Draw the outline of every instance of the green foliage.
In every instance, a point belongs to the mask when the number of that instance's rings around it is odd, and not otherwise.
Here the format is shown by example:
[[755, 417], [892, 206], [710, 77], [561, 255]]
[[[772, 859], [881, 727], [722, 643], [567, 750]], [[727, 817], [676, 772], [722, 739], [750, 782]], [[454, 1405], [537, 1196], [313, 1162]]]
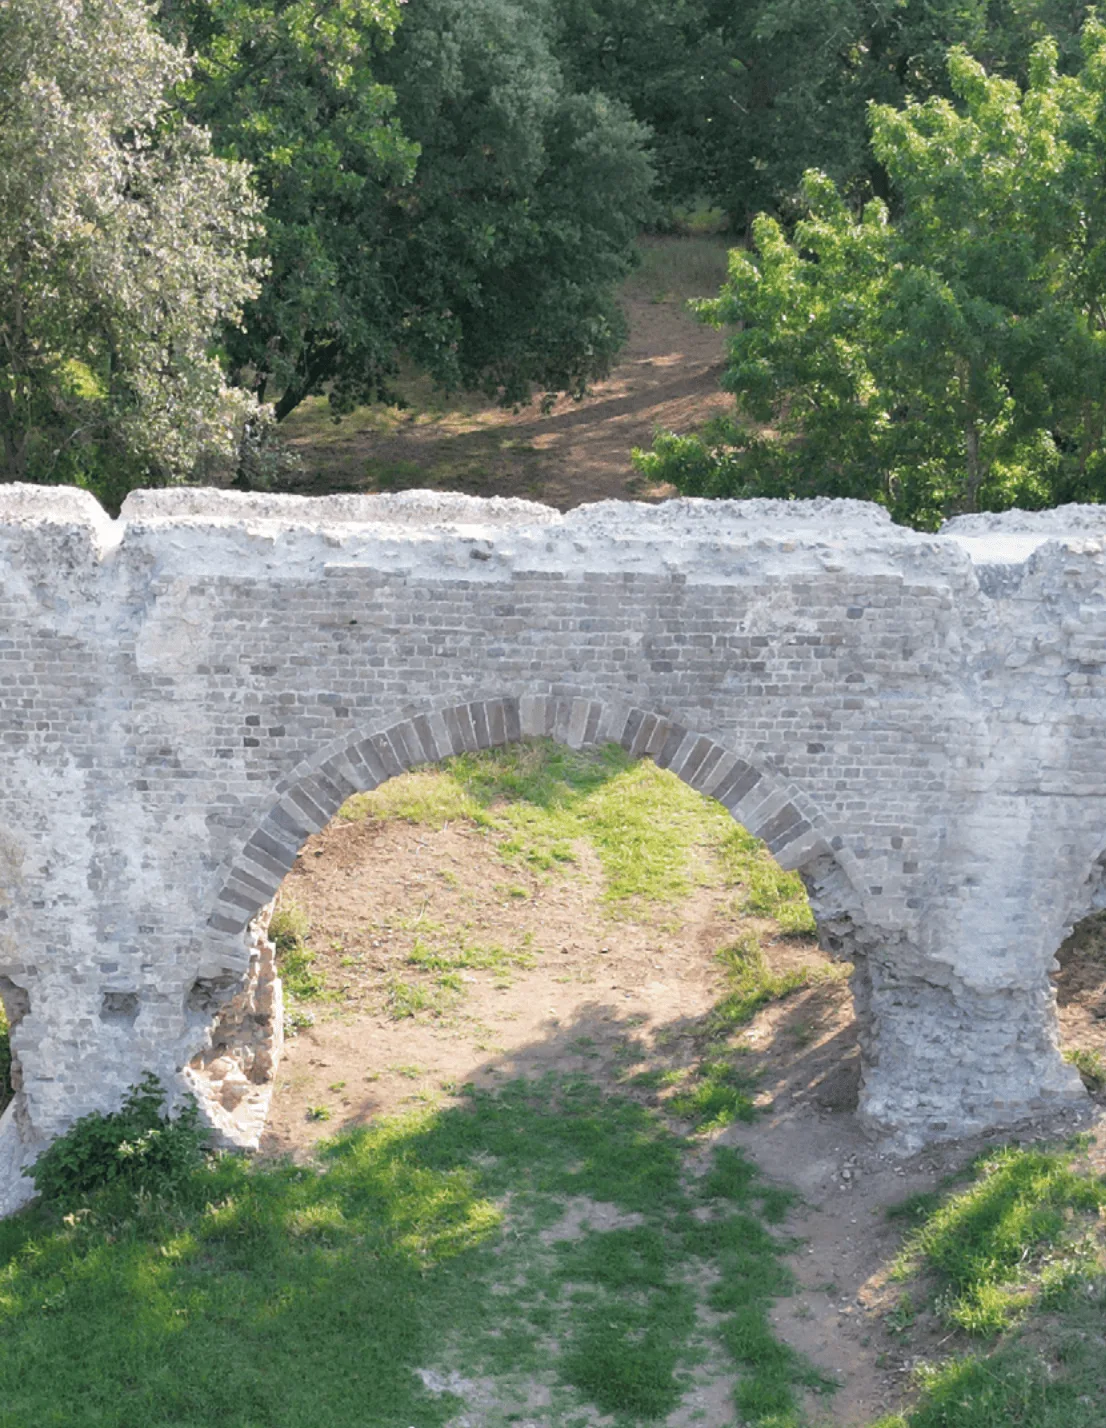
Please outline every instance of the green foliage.
[[1064, 1053], [1064, 1059], [1076, 1066], [1087, 1089], [1093, 1092], [1101, 1091], [1106, 1084], [1106, 1064], [1100, 1054], [1087, 1048], [1078, 1048]]
[[1025, 82], [1032, 46], [1050, 33], [1058, 37], [1065, 70], [1078, 65], [1078, 33], [1090, 6], [1061, 0], [829, 0], [802, 6], [790, 0], [643, 0], [546, 0], [555, 52], [577, 86], [598, 88], [624, 101], [652, 131], [651, 150], [658, 172], [658, 196], [670, 210], [705, 197], [724, 208], [739, 233], [759, 208], [790, 215], [803, 172], [813, 167], [829, 175], [852, 200], [886, 192], [886, 175], [867, 143], [866, 114], [869, 104], [896, 105], [950, 95], [945, 55], [956, 44], [976, 54], [994, 71]]
[[974, 1183], [927, 1214], [922, 1224], [910, 1234], [894, 1272], [902, 1278], [924, 1267], [939, 1279], [941, 1313], [950, 1323], [972, 1334], [994, 1335], [1022, 1316], [1040, 1290], [1054, 1295], [1058, 1285], [1097, 1271], [1097, 1253], [1087, 1249], [1086, 1236], [1106, 1202], [1106, 1184], [1072, 1168], [1073, 1154], [1008, 1147], [981, 1157], [974, 1167]]
[[324, 975], [314, 970], [315, 956], [309, 945], [310, 927], [306, 914], [293, 900], [283, 900], [274, 910], [266, 932], [276, 949], [278, 970], [285, 995], [293, 1003], [316, 999], [325, 995], [326, 985]]
[[605, 896], [612, 905], [669, 901], [688, 893], [697, 872], [692, 865], [697, 848], [719, 846], [734, 824], [727, 813], [648, 761], [635, 762], [616, 744], [599, 750], [573, 751], [550, 740], [536, 740], [446, 760], [438, 770], [409, 772], [369, 794], [356, 795], [341, 810], [344, 817], [376, 816], [422, 821], [438, 828], [451, 818], [463, 817], [500, 836], [499, 851], [507, 862], [521, 862], [538, 871], [574, 864], [578, 840], [587, 840], [602, 864], [606, 882]]
[[[137, 1422], [281, 1424], [283, 1428], [360, 1428], [364, 1423], [440, 1428], [466, 1408], [457, 1398], [425, 1389], [419, 1369], [492, 1382], [505, 1422], [525, 1415], [534, 1385], [545, 1391], [549, 1422], [568, 1425], [605, 1411], [623, 1428], [678, 1408], [709, 1345], [716, 1373], [737, 1370], [742, 1420], [753, 1428], [798, 1419], [797, 1388], [825, 1383], [770, 1334], [772, 1299], [792, 1289], [783, 1256], [788, 1244], [766, 1228], [783, 1211], [778, 1192], [738, 1150], [717, 1149], [700, 1176], [686, 1158], [687, 1146], [631, 1100], [605, 1097], [586, 1080], [548, 1080], [510, 1084], [500, 1095], [474, 1094], [463, 1107], [383, 1121], [320, 1147], [316, 1166], [264, 1165], [227, 1157], [197, 1172], [175, 1205], [142, 1198], [124, 1206], [101, 1193], [65, 1219], [41, 1207], [0, 1224], [0, 1401], [12, 1422], [115, 1428]], [[591, 1203], [635, 1220], [598, 1231], [587, 1224]], [[584, 1223], [564, 1236], [542, 1234], [579, 1216]], [[749, 1410], [770, 1401], [786, 1419]]]
[[1106, 492], [1106, 307], [1104, 169], [1106, 29], [1091, 19], [1083, 33], [1084, 64], [1079, 76], [1061, 76], [1051, 40], [1037, 46], [1024, 93], [1011, 81], [990, 77], [964, 51], [953, 51], [948, 67], [959, 108], [944, 99], [871, 111], [873, 150], [891, 177], [902, 215], [892, 224], [885, 203], [872, 200], [857, 219], [829, 178], [810, 171], [803, 182], [803, 216], [790, 237], [778, 221], [762, 214], [752, 226], [756, 253], [731, 252], [729, 278], [719, 297], [696, 305], [705, 320], [741, 328], [730, 340], [724, 386], [737, 397], [738, 414], [688, 438], [665, 433], [634, 461], [652, 480], [671, 480], [690, 495], [851, 496], [880, 501], [900, 520], [930, 529], [954, 512], [1101, 499]]
[[190, 1098], [175, 1117], [165, 1111], [165, 1092], [157, 1077], [149, 1073], [127, 1095], [120, 1110], [106, 1114], [93, 1113], [80, 1119], [40, 1156], [30, 1172], [39, 1195], [52, 1204], [67, 1209], [84, 1204], [95, 1193], [106, 1188], [173, 1198], [203, 1162], [207, 1133], [200, 1125], [197, 1104]]
[[607, 370], [625, 329], [612, 290], [634, 263], [633, 239], [646, 210], [651, 179], [643, 133], [620, 104], [600, 94], [572, 92], [550, 52], [538, 16], [514, 0], [423, 0], [402, 14], [397, 0], [341, 0], [320, 15], [316, 6], [284, 0], [172, 0], [163, 7], [163, 25], [187, 39], [198, 55], [195, 79], [184, 95], [190, 112], [213, 131], [219, 151], [250, 160], [264, 199], [272, 277], [248, 313], [246, 330], [227, 335], [227, 354], [238, 380], [275, 399], [280, 418], [311, 394], [326, 392], [335, 415], [387, 394], [401, 354], [446, 388], [477, 388], [510, 403], [528, 400], [533, 387], [577, 392]]
[[153, 485], [234, 468], [241, 448], [264, 415], [246, 394], [228, 390], [212, 344], [222, 328], [233, 331], [243, 304], [257, 292], [261, 265], [247, 256], [259, 208], [244, 164], [214, 158], [206, 130], [180, 120], [168, 106], [168, 93], [189, 71], [186, 58], [155, 35], [143, 0], [8, 0], [0, 9], [0, 353], [0, 480], [81, 484], [115, 507], [133, 484]]

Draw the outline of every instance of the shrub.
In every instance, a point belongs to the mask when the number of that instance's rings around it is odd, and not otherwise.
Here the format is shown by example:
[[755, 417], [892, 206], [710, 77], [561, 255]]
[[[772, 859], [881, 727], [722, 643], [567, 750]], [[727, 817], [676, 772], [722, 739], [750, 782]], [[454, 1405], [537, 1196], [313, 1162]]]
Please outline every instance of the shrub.
[[148, 1072], [137, 1086], [132, 1087], [119, 1110], [106, 1114], [95, 1112], [80, 1119], [39, 1157], [30, 1173], [40, 1196], [64, 1208], [80, 1203], [96, 1191], [109, 1186], [172, 1198], [204, 1160], [208, 1132], [200, 1125], [197, 1104], [190, 1098], [175, 1119], [165, 1112], [165, 1091], [157, 1077]]

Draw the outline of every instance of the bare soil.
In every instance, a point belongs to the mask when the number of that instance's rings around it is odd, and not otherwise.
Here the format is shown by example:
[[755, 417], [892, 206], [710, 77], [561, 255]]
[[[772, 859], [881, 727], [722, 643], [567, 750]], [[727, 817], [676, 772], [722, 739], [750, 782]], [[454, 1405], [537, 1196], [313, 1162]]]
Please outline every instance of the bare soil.
[[[496, 836], [457, 822], [437, 831], [400, 822], [335, 822], [306, 844], [281, 893], [305, 909], [332, 999], [310, 1003], [316, 1019], [286, 1046], [264, 1152], [306, 1158], [320, 1138], [378, 1116], [424, 1104], [450, 1104], [466, 1082], [485, 1087], [519, 1076], [584, 1072], [612, 1090], [658, 1104], [655, 1093], [634, 1089], [630, 1077], [644, 1069], [688, 1067], [701, 1049], [701, 1021], [722, 991], [715, 952], [750, 922], [737, 917], [725, 889], [699, 888], [680, 904], [616, 919], [601, 899], [600, 871], [585, 855], [566, 872], [538, 873], [503, 863]], [[982, 1142], [952, 1144], [905, 1161], [885, 1158], [855, 1120], [859, 1067], [850, 993], [811, 939], [783, 938], [765, 921], [755, 924], [773, 971], [805, 965], [831, 974], [761, 1012], [743, 1037], [762, 1112], [753, 1126], [732, 1126], [710, 1140], [745, 1147], [767, 1175], [799, 1189], [804, 1201], [786, 1228], [801, 1241], [793, 1257], [799, 1292], [779, 1302], [773, 1318], [779, 1335], [840, 1379], [839, 1392], [810, 1401], [810, 1422], [859, 1428], [908, 1399], [914, 1366], [958, 1347], [945, 1328], [924, 1312], [903, 1328], [894, 1312], [902, 1287], [888, 1284], [885, 1271], [902, 1238], [901, 1222], [887, 1220], [887, 1209], [915, 1192], [931, 1189], [979, 1150]], [[407, 959], [421, 932], [438, 925], [463, 929], [467, 942], [532, 954], [532, 968], [463, 972], [463, 990], [435, 1009], [397, 1019], [389, 1009], [394, 982], [419, 980]], [[1100, 932], [1065, 943], [1057, 982], [1064, 1043], [1106, 1053], [1106, 1020], [1094, 1012], [1106, 1003], [1106, 940]], [[733, 1420], [728, 1393], [703, 1390], [701, 1428], [722, 1428]], [[1056, 1135], [1075, 1126], [1078, 1119], [1020, 1128], [1022, 1141]]]

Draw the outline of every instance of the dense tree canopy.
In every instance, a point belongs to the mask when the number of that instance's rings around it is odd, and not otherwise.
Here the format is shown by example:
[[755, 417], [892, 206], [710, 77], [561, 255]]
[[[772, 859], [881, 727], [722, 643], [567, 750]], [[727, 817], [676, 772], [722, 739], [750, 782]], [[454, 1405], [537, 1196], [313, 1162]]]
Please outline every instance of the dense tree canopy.
[[1078, 0], [798, 0], [559, 0], [544, 0], [557, 54], [573, 81], [621, 97], [653, 132], [652, 147], [658, 169], [660, 198], [672, 203], [699, 196], [723, 207], [739, 233], [759, 209], [788, 214], [805, 170], [817, 167], [852, 198], [886, 193], [886, 177], [868, 143], [865, 108], [871, 102], [900, 106], [909, 101], [949, 95], [945, 57], [952, 46], [964, 46], [992, 71], [1024, 80], [1032, 46], [1046, 35], [1057, 35], [1068, 68], [1078, 64], [1078, 32], [1089, 7]]
[[142, 0], [1, 0], [0, 19], [0, 459], [5, 480], [80, 481], [112, 500], [136, 481], [176, 480], [211, 462], [233, 463], [254, 405], [241, 393], [228, 390], [211, 344], [223, 323], [234, 324], [242, 304], [256, 293], [259, 267], [245, 256], [258, 209], [243, 166], [214, 158], [203, 129], [168, 118], [166, 91], [187, 74], [186, 58], [154, 33]]
[[200, 58], [186, 99], [192, 116], [212, 129], [219, 151], [249, 160], [267, 204], [265, 220], [273, 270], [264, 292], [248, 311], [247, 329], [227, 337], [234, 373], [286, 414], [309, 394], [326, 390], [337, 411], [383, 394], [402, 354], [444, 385], [481, 388], [511, 402], [529, 398], [531, 388], [578, 390], [606, 369], [623, 333], [613, 287], [634, 261], [633, 239], [647, 211], [651, 180], [642, 131], [618, 102], [567, 86], [533, 10], [514, 0], [417, 0], [401, 15], [395, 0], [341, 0], [323, 9], [307, 0], [170, 0], [163, 23], [195, 48]]
[[1038, 44], [1029, 63], [1027, 88], [990, 75], [961, 49], [948, 64], [957, 104], [942, 99], [872, 111], [873, 149], [892, 180], [899, 216], [893, 223], [882, 200], [871, 200], [858, 219], [826, 176], [811, 171], [804, 182], [805, 215], [790, 235], [777, 219], [762, 214], [754, 224], [755, 252], [734, 251], [722, 295], [698, 305], [707, 321], [736, 326], [723, 385], [736, 396], [738, 415], [700, 437], [661, 436], [652, 453], [637, 455], [639, 467], [692, 493], [720, 495], [849, 495], [881, 500], [901, 519], [928, 526], [951, 512], [1104, 497], [1106, 479], [1106, 28], [1092, 19], [1083, 30], [1084, 63], [1077, 77], [1059, 74], [1055, 41]]

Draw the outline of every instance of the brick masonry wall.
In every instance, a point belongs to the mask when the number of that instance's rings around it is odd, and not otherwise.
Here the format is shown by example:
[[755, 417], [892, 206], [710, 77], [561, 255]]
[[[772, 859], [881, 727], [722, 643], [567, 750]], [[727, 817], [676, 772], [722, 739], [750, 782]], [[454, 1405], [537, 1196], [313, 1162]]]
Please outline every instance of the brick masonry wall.
[[[854, 502], [602, 504], [563, 515], [529, 503], [440, 496], [282, 498], [190, 490], [134, 493], [114, 523], [83, 492], [8, 486], [0, 497], [0, 987], [12, 1024], [19, 1090], [0, 1127], [0, 1208], [16, 1205], [29, 1189], [19, 1169], [81, 1113], [111, 1107], [149, 1069], [178, 1094], [191, 1087], [228, 1140], [256, 1139], [271, 1083], [274, 989], [255, 919], [310, 831], [323, 826], [346, 797], [415, 764], [540, 733], [577, 745], [613, 739], [715, 797], [806, 879], [825, 943], [853, 961], [864, 1056], [861, 1116], [903, 1148], [1003, 1123], [1081, 1097], [1078, 1077], [1058, 1056], [1049, 967], [1068, 926], [1106, 899], [1104, 517], [1093, 508], [955, 522], [936, 538], [893, 527], [879, 509]], [[220, 1097], [190, 1063], [226, 1058], [228, 1028], [253, 1028], [234, 1095]]]

